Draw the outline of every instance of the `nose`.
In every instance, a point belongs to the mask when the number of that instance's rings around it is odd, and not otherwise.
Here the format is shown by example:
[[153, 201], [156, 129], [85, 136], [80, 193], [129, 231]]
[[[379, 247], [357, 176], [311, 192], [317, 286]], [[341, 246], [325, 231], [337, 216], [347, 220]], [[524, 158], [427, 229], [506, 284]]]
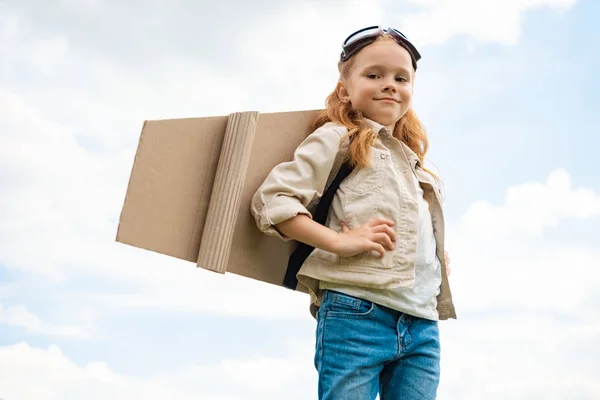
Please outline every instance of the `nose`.
[[383, 85], [381, 89], [384, 92], [392, 93], [396, 93], [397, 90], [396, 83], [395, 79], [386, 79], [383, 83]]

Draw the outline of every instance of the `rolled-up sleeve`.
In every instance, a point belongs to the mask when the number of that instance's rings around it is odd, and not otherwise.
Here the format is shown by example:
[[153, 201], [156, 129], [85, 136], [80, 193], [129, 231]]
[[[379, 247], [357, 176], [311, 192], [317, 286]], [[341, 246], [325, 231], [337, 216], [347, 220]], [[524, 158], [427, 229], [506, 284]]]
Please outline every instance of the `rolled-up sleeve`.
[[299, 145], [294, 154], [293, 160], [279, 164], [271, 171], [254, 195], [251, 204], [251, 211], [260, 230], [266, 234], [276, 236], [283, 240], [291, 240], [275, 229], [275, 225], [288, 220], [300, 214], [304, 214], [313, 218], [307, 207], [311, 202], [321, 197], [338, 153], [341, 138], [345, 134], [340, 127], [332, 124], [326, 124], [313, 132]]

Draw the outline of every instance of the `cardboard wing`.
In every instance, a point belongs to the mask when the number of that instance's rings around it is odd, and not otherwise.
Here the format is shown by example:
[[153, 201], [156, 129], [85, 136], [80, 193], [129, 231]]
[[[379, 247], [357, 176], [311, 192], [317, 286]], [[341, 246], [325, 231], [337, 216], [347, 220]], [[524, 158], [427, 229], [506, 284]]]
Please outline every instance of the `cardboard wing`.
[[116, 240], [122, 243], [196, 263], [198, 267], [221, 273], [229, 272], [276, 285], [282, 286], [288, 259], [296, 244], [265, 235], [258, 230], [250, 211], [251, 197], [274, 166], [292, 159], [294, 151], [307, 135], [310, 124], [316, 114], [315, 110], [264, 114], [253, 112], [236, 113], [226, 116], [149, 121], [144, 122], [119, 223]]

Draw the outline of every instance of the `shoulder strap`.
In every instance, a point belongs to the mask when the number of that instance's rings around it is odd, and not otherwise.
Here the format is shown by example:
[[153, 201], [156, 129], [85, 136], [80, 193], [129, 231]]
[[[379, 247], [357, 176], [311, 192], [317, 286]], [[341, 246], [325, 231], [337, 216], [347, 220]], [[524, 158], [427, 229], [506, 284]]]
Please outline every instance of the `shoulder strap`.
[[[351, 173], [353, 169], [348, 162], [344, 162], [340, 168], [335, 177], [319, 201], [313, 214], [313, 220], [323, 225], [325, 225], [331, 204], [335, 194], [339, 187], [341, 182]], [[303, 263], [315, 248], [304, 243], [299, 242], [297, 247], [291, 255], [288, 261], [288, 265], [283, 283], [284, 286], [295, 291], [298, 282], [296, 276]]]

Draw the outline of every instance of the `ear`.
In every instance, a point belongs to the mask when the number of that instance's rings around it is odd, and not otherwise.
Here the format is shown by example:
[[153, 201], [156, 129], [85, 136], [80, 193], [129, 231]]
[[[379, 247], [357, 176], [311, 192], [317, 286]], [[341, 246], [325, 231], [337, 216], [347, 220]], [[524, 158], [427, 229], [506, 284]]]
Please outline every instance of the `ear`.
[[339, 80], [337, 85], [336, 87], [336, 91], [339, 98], [345, 103], [349, 103], [350, 101], [350, 97], [348, 92], [345, 86], [341, 80]]

